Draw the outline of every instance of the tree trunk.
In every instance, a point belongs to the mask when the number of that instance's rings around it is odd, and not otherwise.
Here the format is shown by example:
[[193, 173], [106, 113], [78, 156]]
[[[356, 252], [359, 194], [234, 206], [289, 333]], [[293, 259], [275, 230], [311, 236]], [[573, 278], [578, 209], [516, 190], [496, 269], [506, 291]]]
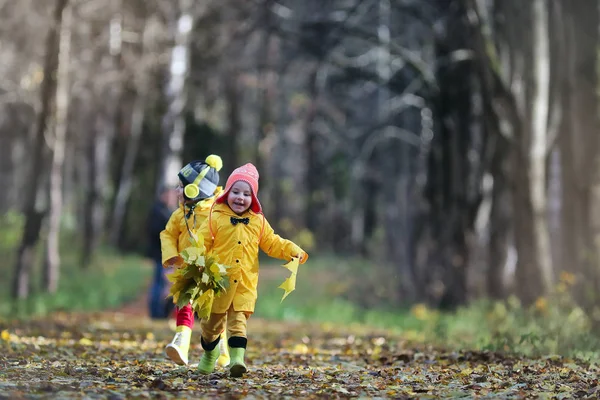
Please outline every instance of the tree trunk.
[[238, 148], [239, 138], [242, 127], [240, 103], [242, 99], [239, 86], [239, 73], [235, 68], [223, 78], [224, 82], [224, 93], [227, 106], [227, 118], [228, 124], [227, 133], [229, 138], [227, 155], [224, 161], [227, 171], [232, 172], [238, 165], [239, 159]]
[[[469, 293], [468, 281], [470, 258], [469, 249], [482, 196], [480, 186], [484, 166], [476, 157], [464, 157], [468, 154], [478, 154], [483, 141], [483, 133], [473, 128], [474, 113], [473, 105], [476, 82], [472, 79], [474, 64], [471, 60], [462, 60], [454, 62], [441, 63], [434, 72], [439, 89], [432, 98], [433, 112], [408, 110], [402, 114], [414, 114], [417, 121], [405, 126], [409, 131], [421, 133], [423, 138], [431, 137], [429, 144], [422, 147], [429, 159], [424, 195], [427, 199], [429, 228], [435, 239], [429, 254], [427, 264], [420, 266], [430, 270], [426, 274], [426, 295], [429, 302], [439, 307], [451, 309], [466, 303]], [[464, 14], [459, 4], [448, 17], [448, 22], [442, 26], [434, 46], [437, 59], [448, 59], [457, 51], [467, 46], [468, 29], [460, 15]], [[408, 153], [400, 155], [402, 159], [412, 157]], [[410, 185], [400, 192], [410, 192]], [[411, 82], [413, 76], [408, 75], [406, 81]], [[428, 115], [435, 116], [434, 123]], [[401, 171], [411, 176], [410, 171]]]
[[165, 185], [175, 187], [178, 181], [177, 175], [182, 166], [182, 153], [186, 126], [185, 117], [185, 112], [187, 104], [186, 81], [189, 74], [189, 47], [194, 20], [192, 13], [193, 2], [189, 0], [179, 0], [178, 4], [179, 16], [173, 28], [175, 39], [175, 44], [171, 53], [171, 57], [168, 82], [165, 95], [168, 105], [167, 111], [163, 118], [162, 125], [163, 133], [166, 143], [165, 152], [163, 156], [162, 168], [158, 187]]
[[40, 101], [41, 105], [36, 122], [33, 149], [31, 153], [31, 167], [29, 179], [23, 194], [24, 204], [25, 226], [20, 245], [17, 250], [12, 295], [16, 299], [23, 299], [29, 296], [29, 276], [34, 257], [35, 246], [39, 238], [40, 229], [45, 213], [36, 209], [39, 187], [43, 181], [46, 161], [45, 148], [45, 135], [52, 102], [56, 88], [56, 78], [55, 73], [58, 62], [59, 34], [61, 27], [63, 12], [69, 0], [57, 0], [55, 6], [53, 14], [53, 22], [47, 35], [46, 42], [46, 51], [43, 71], [44, 75], [40, 92]]
[[318, 92], [319, 93], [317, 80], [319, 71], [319, 63], [312, 68], [315, 68], [309, 73], [308, 88], [309, 103], [305, 121], [304, 120], [305, 138], [304, 142], [307, 160], [306, 165], [305, 185], [306, 189], [305, 214], [305, 222], [307, 229], [314, 233], [317, 230], [319, 217], [317, 205], [317, 200], [320, 175], [318, 164], [317, 134], [315, 131], [314, 123], [317, 113]]
[[31, 122], [36, 120], [36, 111], [33, 105], [25, 102], [11, 103], [1, 105], [0, 132], [0, 187], [4, 188], [0, 197], [0, 215], [10, 210], [20, 209], [23, 201], [23, 190], [27, 186], [29, 170], [21, 167], [25, 164], [29, 164], [30, 158], [29, 150], [31, 134], [34, 130]]
[[554, 287], [554, 274], [551, 255], [550, 240], [547, 219], [546, 163], [549, 145], [547, 133], [550, 93], [550, 60], [548, 20], [549, 15], [546, 0], [533, 0], [533, 46], [534, 50], [533, 61], [534, 81], [532, 99], [532, 112], [529, 177], [534, 229], [536, 258], [538, 263], [545, 293], [549, 292]]
[[576, 2], [559, 3], [562, 8], [561, 14], [565, 20], [566, 53], [563, 57], [567, 64], [566, 80], [563, 104], [565, 114], [559, 139], [561, 161], [562, 183], [561, 211], [564, 235], [563, 256], [563, 268], [576, 275], [575, 298], [592, 318], [595, 329], [600, 330], [600, 321], [597, 317], [598, 313], [598, 291], [600, 287], [600, 273], [597, 266], [600, 258], [598, 239], [600, 232], [600, 221], [597, 209], [600, 202], [600, 179], [598, 169], [600, 162], [600, 141], [598, 134], [600, 123], [598, 116], [598, 99], [597, 50], [600, 39], [597, 27], [599, 23], [598, 4], [594, 1], [580, 1]]
[[92, 261], [94, 253], [102, 238], [105, 230], [106, 214], [110, 191], [109, 186], [109, 170], [111, 158], [111, 145], [115, 135], [115, 118], [118, 101], [117, 89], [112, 88], [105, 95], [106, 106], [101, 107], [96, 118], [94, 133], [88, 136], [87, 149], [88, 161], [87, 191], [86, 200], [84, 204], [84, 240], [81, 258], [81, 266], [85, 268], [89, 267]]
[[[518, 258], [516, 271], [519, 297], [527, 305], [552, 288], [554, 281], [547, 220], [546, 165], [549, 145], [547, 135], [549, 95], [549, 76], [548, 11], [545, 0], [535, 0], [530, 7], [524, 8], [514, 1], [494, 3], [493, 15], [497, 18], [496, 30], [492, 36], [491, 23], [483, 18], [484, 12], [473, 0], [464, 1], [476, 16], [476, 51], [482, 58], [485, 70], [484, 82], [493, 93], [488, 105], [493, 112], [489, 116], [503, 122], [498, 124], [499, 132], [510, 138], [511, 173], [510, 180], [515, 225], [514, 234]], [[532, 26], [533, 33], [531, 41], [527, 41], [529, 31], [522, 26]], [[499, 57], [496, 51], [496, 45], [501, 49]]]
[[492, 181], [491, 205], [489, 215], [488, 257], [489, 261], [486, 278], [487, 282], [487, 295], [493, 298], [502, 298], [506, 294], [505, 285], [512, 261], [510, 239], [512, 228], [511, 200], [510, 163], [509, 157], [512, 150], [512, 141], [518, 127], [518, 113], [513, 95], [505, 85], [500, 74], [502, 65], [493, 39], [500, 43], [500, 48], [506, 48], [505, 38], [493, 38], [490, 16], [494, 11], [477, 4], [476, 0], [464, 0], [463, 7], [464, 16], [472, 25], [468, 35], [474, 38], [472, 42], [473, 49], [478, 56], [475, 65], [477, 69], [480, 88], [482, 121], [483, 129], [486, 133], [486, 155], [485, 170], [489, 171]]
[[549, 21], [550, 39], [551, 74], [550, 79], [552, 83], [550, 91], [550, 104], [548, 128], [549, 152], [547, 163], [548, 200], [548, 223], [550, 234], [552, 256], [555, 273], [559, 273], [569, 265], [562, 263], [564, 255], [564, 245], [566, 237], [562, 229], [562, 189], [563, 185], [562, 178], [563, 162], [557, 138], [564, 125], [565, 115], [565, 108], [566, 78], [569, 56], [567, 55], [569, 51], [566, 47], [566, 39], [565, 20], [560, 0], [553, 0], [549, 2], [550, 17]]
[[114, 247], [119, 247], [126, 210], [133, 184], [133, 172], [139, 149], [140, 141], [142, 134], [145, 115], [145, 104], [146, 102], [145, 89], [140, 87], [135, 95], [131, 117], [131, 126], [123, 163], [121, 171], [117, 193], [113, 210], [113, 216], [111, 226], [110, 241]]
[[68, 129], [66, 135], [65, 158], [63, 171], [63, 213], [69, 216], [69, 218], [73, 218], [76, 210], [75, 201], [77, 189], [76, 190], [75, 178], [76, 174], [75, 169], [77, 158], [77, 133], [72, 129]]
[[517, 295], [526, 306], [552, 290], [554, 277], [550, 249], [550, 238], [547, 219], [546, 163], [548, 152], [547, 127], [548, 121], [550, 62], [548, 35], [548, 11], [544, 0], [535, 0], [530, 7], [518, 8], [515, 2], [502, 2], [500, 11], [505, 21], [514, 20], [516, 25], [530, 25], [533, 33], [528, 41], [528, 30], [522, 28], [516, 29], [506, 22], [502, 26], [499, 34], [506, 46], [502, 59], [507, 91], [510, 87], [510, 93], [517, 110], [516, 116], [511, 119], [513, 135], [511, 139], [511, 168], [510, 177], [512, 192], [512, 203], [515, 223], [514, 230], [515, 246], [518, 257], [516, 272]]
[[[86, 182], [85, 191], [85, 198], [82, 206], [83, 220], [82, 250], [80, 263], [83, 268], [87, 268], [90, 264], [95, 243], [97, 225], [95, 224], [94, 211], [98, 202], [97, 181], [97, 173], [98, 165], [96, 149], [96, 134], [101, 133], [96, 130], [93, 134], [85, 135], [85, 162], [87, 165], [85, 181]], [[92, 118], [91, 107], [86, 110]]]
[[518, 260], [516, 272], [516, 289], [519, 297], [524, 304], [528, 305], [544, 294], [543, 281], [540, 274], [541, 266], [538, 257], [538, 249], [534, 221], [535, 217], [530, 192], [531, 187], [529, 178], [525, 172], [529, 169], [526, 158], [519, 156], [517, 151], [513, 150], [511, 161], [512, 168], [511, 177], [513, 182], [512, 205], [515, 222], [514, 226], [515, 244], [518, 256]]
[[53, 143], [53, 154], [50, 172], [50, 179], [48, 235], [47, 237], [44, 268], [44, 284], [46, 292], [55, 293], [58, 287], [60, 268], [60, 253], [59, 249], [60, 231], [63, 203], [63, 170], [65, 154], [70, 86], [69, 76], [72, 12], [72, 7], [67, 5], [63, 10], [58, 59], [58, 72], [56, 96], [56, 114], [55, 133]]
[[288, 141], [286, 133], [289, 123], [287, 115], [288, 105], [288, 93], [284, 86], [285, 76], [285, 65], [287, 61], [284, 58], [284, 49], [281, 40], [277, 40], [276, 55], [275, 55], [277, 66], [277, 85], [275, 85], [276, 125], [275, 129], [277, 134], [276, 146], [273, 156], [275, 173], [272, 187], [273, 205], [272, 218], [276, 225], [280, 223], [279, 222], [289, 211], [285, 206], [287, 202], [284, 198], [283, 182], [288, 178], [285, 168], [285, 161], [288, 148]]
[[[120, 73], [122, 69], [121, 56], [122, 29], [110, 29], [109, 53], [100, 56], [100, 66], [108, 65], [100, 69], [100, 73], [107, 74], [113, 73], [115, 78], [99, 88], [100, 92], [98, 98], [101, 103], [95, 109], [93, 134], [88, 135], [87, 149], [89, 166], [88, 171], [86, 201], [84, 205], [84, 241], [81, 256], [81, 268], [88, 268], [92, 262], [95, 251], [103, 237], [106, 229], [106, 217], [109, 198], [111, 190], [109, 183], [112, 142], [118, 129], [118, 116], [122, 100], [123, 82]], [[122, 25], [122, 5], [121, 0], [113, 0], [114, 13], [110, 23], [110, 27]]]
[[493, 179], [492, 198], [492, 203], [490, 211], [489, 259], [489, 266], [487, 274], [487, 294], [493, 299], [504, 299], [507, 293], [505, 277], [508, 264], [511, 260], [510, 255], [511, 242], [510, 237], [512, 215], [511, 210], [511, 200], [507, 179], [508, 169], [506, 156], [510, 146], [503, 137], [496, 133], [493, 138], [493, 153], [490, 172]]
[[[264, 0], [263, 8], [262, 25], [264, 31], [260, 50], [258, 53], [258, 68], [257, 75], [259, 78], [258, 97], [257, 101], [259, 106], [257, 134], [256, 161], [256, 167], [259, 171], [264, 171], [268, 161], [269, 152], [266, 148], [268, 136], [273, 133], [272, 96], [272, 87], [271, 78], [272, 72], [271, 53], [270, 49], [271, 45], [271, 30], [273, 29], [271, 19], [271, 11], [273, 0]], [[270, 200], [268, 174], [263, 174], [261, 177], [261, 188], [268, 209]]]
[[[113, 210], [113, 215], [111, 228], [110, 240], [114, 247], [119, 247], [127, 204], [129, 200], [133, 183], [133, 175], [135, 163], [139, 150], [145, 116], [145, 108], [147, 100], [148, 87], [149, 83], [142, 77], [138, 77], [139, 81], [137, 83], [135, 92], [131, 117], [130, 130], [126, 149]], [[145, 23], [142, 35], [142, 50], [139, 58], [143, 59], [147, 51], [149, 38], [148, 31], [148, 23]]]

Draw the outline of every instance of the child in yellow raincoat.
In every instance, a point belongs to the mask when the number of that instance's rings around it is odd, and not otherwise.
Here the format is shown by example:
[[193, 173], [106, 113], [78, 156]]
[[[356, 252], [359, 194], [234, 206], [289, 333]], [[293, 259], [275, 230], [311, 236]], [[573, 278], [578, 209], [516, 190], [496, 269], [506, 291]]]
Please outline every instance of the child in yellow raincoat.
[[294, 243], [277, 235], [262, 213], [262, 207], [257, 197], [259, 175], [254, 165], [248, 163], [234, 170], [228, 179], [223, 193], [217, 197], [208, 218], [201, 226], [199, 238], [203, 238], [206, 253], [217, 257], [219, 263], [228, 266], [229, 288], [214, 300], [209, 318], [201, 320], [201, 345], [205, 350], [198, 366], [199, 373], [208, 374], [213, 371], [221, 350], [219, 345], [221, 333], [227, 324], [230, 359], [229, 367], [231, 377], [241, 377], [247, 370], [244, 359], [247, 342], [247, 320], [254, 311], [257, 293], [259, 266], [258, 258], [259, 248], [271, 257], [287, 260], [297, 257], [302, 265], [307, 260], [308, 254]]
[[[191, 162], [181, 169], [178, 174], [179, 181], [178, 194], [180, 203], [178, 209], [173, 212], [160, 236], [163, 267], [168, 268], [181, 266], [183, 261], [179, 255], [181, 251], [190, 246], [189, 236], [204, 222], [217, 195], [222, 192], [222, 187], [218, 187], [219, 179], [218, 171], [222, 168], [222, 159], [216, 155], [209, 155], [204, 162], [196, 161]], [[165, 347], [166, 356], [179, 365], [187, 365], [191, 334], [194, 323], [194, 315], [190, 304], [180, 309], [176, 307], [176, 332], [172, 341]], [[219, 360], [220, 365], [226, 365], [229, 361], [227, 348], [223, 346], [223, 353]]]

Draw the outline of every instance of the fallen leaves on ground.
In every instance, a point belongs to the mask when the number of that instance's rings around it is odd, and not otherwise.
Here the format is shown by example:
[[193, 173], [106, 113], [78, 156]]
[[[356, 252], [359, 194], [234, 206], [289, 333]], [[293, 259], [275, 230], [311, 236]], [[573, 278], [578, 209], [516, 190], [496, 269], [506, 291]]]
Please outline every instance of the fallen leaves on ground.
[[[163, 348], [171, 340], [172, 332], [165, 321], [151, 321], [144, 317], [118, 313], [103, 313], [83, 315], [63, 313], [37, 320], [0, 325], [0, 398], [106, 398], [110, 399], [143, 398], [214, 398], [220, 396], [231, 398], [486, 398], [597, 398], [600, 367], [558, 357], [535, 359], [521, 359], [490, 352], [461, 351], [451, 352], [412, 344], [401, 337], [384, 332], [362, 328], [265, 321], [254, 317], [250, 320], [248, 356], [249, 373], [242, 379], [229, 378], [225, 369], [217, 368], [216, 372], [208, 376], [199, 375], [194, 366], [178, 367], [164, 358]], [[192, 338], [191, 363], [197, 362], [201, 354], [198, 325]]]

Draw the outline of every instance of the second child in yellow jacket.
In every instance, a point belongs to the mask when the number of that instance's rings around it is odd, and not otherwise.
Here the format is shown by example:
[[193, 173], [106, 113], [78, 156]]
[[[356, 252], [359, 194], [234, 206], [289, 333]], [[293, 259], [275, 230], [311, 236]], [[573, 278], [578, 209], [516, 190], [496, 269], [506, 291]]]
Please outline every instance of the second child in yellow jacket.
[[[219, 185], [219, 172], [222, 166], [222, 161], [220, 157], [215, 155], [209, 155], [205, 161], [192, 161], [180, 170], [178, 174], [179, 181], [178, 192], [180, 205], [178, 209], [173, 212], [167, 223], [165, 228], [160, 234], [162, 263], [165, 268], [177, 267], [181, 266], [183, 261], [180, 256], [180, 252], [191, 245], [190, 237], [206, 219], [217, 196], [223, 191]], [[165, 347], [166, 356], [178, 365], [187, 365], [192, 330], [194, 323], [194, 314], [190, 305], [175, 309], [176, 321], [176, 332], [172, 341]], [[226, 349], [223, 345], [222, 353], [219, 362], [223, 366], [230, 361]]]
[[247, 370], [244, 361], [244, 355], [247, 343], [247, 320], [254, 311], [257, 298], [259, 267], [259, 248], [271, 257], [287, 260], [297, 257], [303, 264], [309, 257], [301, 248], [292, 242], [277, 235], [262, 213], [262, 208], [257, 197], [259, 173], [252, 164], [247, 164], [235, 169], [228, 179], [223, 193], [216, 199], [208, 218], [202, 225], [199, 232], [204, 241], [206, 253], [216, 256], [219, 263], [228, 266], [229, 288], [214, 300], [209, 318], [201, 320], [201, 344], [205, 351], [200, 361], [198, 368], [201, 373], [207, 374], [213, 371], [220, 352], [220, 334], [227, 324], [229, 350], [231, 360], [229, 366], [231, 376], [241, 377]]

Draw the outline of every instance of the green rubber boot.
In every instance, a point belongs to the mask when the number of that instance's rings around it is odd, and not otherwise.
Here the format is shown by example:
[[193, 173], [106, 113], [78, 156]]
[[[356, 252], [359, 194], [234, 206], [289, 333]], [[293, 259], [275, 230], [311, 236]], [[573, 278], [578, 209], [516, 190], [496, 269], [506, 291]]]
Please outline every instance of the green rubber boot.
[[230, 375], [232, 377], [237, 377], [235, 378], [241, 377], [247, 372], [247, 368], [244, 362], [245, 348], [235, 348], [229, 347], [230, 357], [230, 365], [229, 363]]
[[[203, 374], [209, 374], [213, 372], [220, 355], [220, 346], [218, 346], [218, 343], [215, 343], [216, 346], [211, 350], [205, 350], [202, 356], [198, 365], [198, 371]], [[203, 348], [205, 343], [202, 340]]]

